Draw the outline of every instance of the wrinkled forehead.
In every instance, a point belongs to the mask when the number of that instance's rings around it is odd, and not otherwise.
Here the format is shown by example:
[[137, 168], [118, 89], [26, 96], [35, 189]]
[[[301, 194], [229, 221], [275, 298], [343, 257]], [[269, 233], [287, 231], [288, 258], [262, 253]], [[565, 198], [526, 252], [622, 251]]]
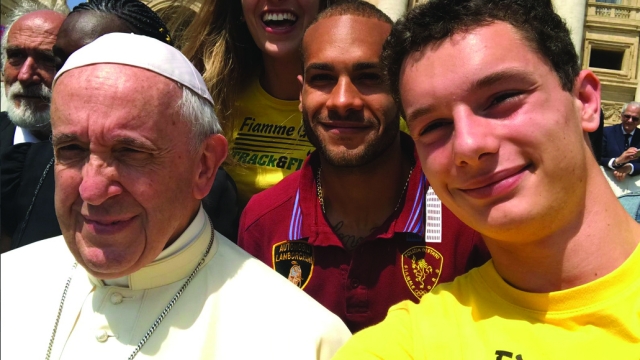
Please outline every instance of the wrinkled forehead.
[[6, 34], [9, 45], [21, 35], [29, 37], [31, 41], [36, 42], [41, 39], [51, 39], [54, 41], [59, 29], [65, 18], [65, 16], [52, 10], [39, 10], [27, 14], [21, 17], [17, 20], [11, 26], [8, 34]]
[[86, 114], [88, 120], [92, 123], [103, 121], [93, 116], [94, 112], [105, 107], [113, 107], [112, 113], [125, 112], [136, 117], [155, 114], [159, 117], [170, 118], [182, 98], [182, 88], [174, 81], [149, 70], [128, 65], [108, 64], [93, 64], [72, 69], [61, 75], [53, 89], [51, 108], [52, 124], [55, 132], [56, 124], [58, 119], [71, 119], [80, 114]]
[[190, 127], [187, 122], [182, 121], [180, 102], [182, 98], [182, 88], [174, 81], [148, 70], [121, 64], [94, 64], [71, 69], [61, 76], [53, 90], [51, 109], [51, 121], [54, 138], [67, 134], [85, 139], [107, 139], [119, 136], [124, 131], [131, 136], [135, 134], [146, 134], [150, 136], [174, 136], [184, 142], [183, 134], [175, 131], [176, 127]]

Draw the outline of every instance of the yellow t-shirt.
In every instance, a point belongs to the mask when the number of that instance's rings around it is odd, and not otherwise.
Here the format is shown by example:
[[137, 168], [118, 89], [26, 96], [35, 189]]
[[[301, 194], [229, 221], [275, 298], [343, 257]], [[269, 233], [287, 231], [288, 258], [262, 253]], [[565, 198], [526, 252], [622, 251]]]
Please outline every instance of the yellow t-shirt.
[[298, 107], [299, 101], [288, 101], [276, 99], [263, 90], [257, 76], [247, 89], [241, 93], [234, 109], [234, 130], [229, 144], [230, 156], [237, 162], [232, 166], [226, 166], [225, 169], [234, 180], [237, 186], [239, 200], [242, 206], [246, 205], [251, 196], [276, 184], [286, 176], [301, 168], [303, 162], [307, 156], [314, 148], [307, 139]]
[[333, 359], [459, 359], [524, 360], [623, 359], [640, 360], [640, 245], [627, 261], [612, 273], [590, 283], [563, 291], [548, 293], [529, 293], [517, 290], [506, 283], [496, 272], [492, 261], [457, 278], [451, 283], [439, 285], [417, 304], [407, 301], [400, 303], [391, 308], [386, 319], [381, 323], [357, 333], [338, 353]]

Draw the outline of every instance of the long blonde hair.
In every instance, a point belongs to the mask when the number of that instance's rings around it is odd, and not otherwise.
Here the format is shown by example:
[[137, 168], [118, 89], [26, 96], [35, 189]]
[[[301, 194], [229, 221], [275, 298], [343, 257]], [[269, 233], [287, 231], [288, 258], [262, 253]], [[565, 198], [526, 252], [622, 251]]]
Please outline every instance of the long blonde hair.
[[[262, 67], [262, 55], [260, 50], [255, 44], [245, 24], [241, 20], [242, 8], [240, 0], [203, 0], [198, 11], [192, 11], [197, 0], [173, 0], [170, 9], [158, 10], [162, 17], [167, 18], [169, 28], [173, 30], [177, 48], [190, 60], [201, 73], [215, 104], [215, 109], [220, 121], [227, 136], [231, 136], [232, 125], [231, 116], [231, 111], [238, 94], [259, 71]], [[163, 16], [168, 10], [172, 16]]]

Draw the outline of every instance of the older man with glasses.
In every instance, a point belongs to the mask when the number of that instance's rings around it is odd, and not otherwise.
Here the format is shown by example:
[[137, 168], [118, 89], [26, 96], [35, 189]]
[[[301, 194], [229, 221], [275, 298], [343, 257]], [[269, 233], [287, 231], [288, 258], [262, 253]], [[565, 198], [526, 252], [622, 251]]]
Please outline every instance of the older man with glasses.
[[603, 141], [603, 149], [600, 164], [603, 166], [613, 170], [613, 174], [618, 181], [624, 180], [627, 175], [632, 176], [640, 174], [640, 153], [638, 149], [640, 146], [640, 132], [636, 130], [639, 123], [640, 125], [640, 102], [631, 102], [623, 105], [621, 116], [621, 124], [604, 128]]

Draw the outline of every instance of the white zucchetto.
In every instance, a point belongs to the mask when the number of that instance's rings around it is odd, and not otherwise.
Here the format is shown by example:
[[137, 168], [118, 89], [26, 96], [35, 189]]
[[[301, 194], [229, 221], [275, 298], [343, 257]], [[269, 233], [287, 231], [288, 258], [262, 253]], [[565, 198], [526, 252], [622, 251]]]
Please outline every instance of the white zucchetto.
[[213, 101], [201, 75], [186, 57], [176, 48], [150, 37], [133, 34], [121, 33], [110, 33], [102, 36], [74, 52], [67, 60], [54, 79], [52, 89], [55, 85], [55, 82], [67, 71], [88, 65], [108, 63], [128, 65], [146, 69], [171, 79], [189, 88], [207, 100], [213, 105]]

